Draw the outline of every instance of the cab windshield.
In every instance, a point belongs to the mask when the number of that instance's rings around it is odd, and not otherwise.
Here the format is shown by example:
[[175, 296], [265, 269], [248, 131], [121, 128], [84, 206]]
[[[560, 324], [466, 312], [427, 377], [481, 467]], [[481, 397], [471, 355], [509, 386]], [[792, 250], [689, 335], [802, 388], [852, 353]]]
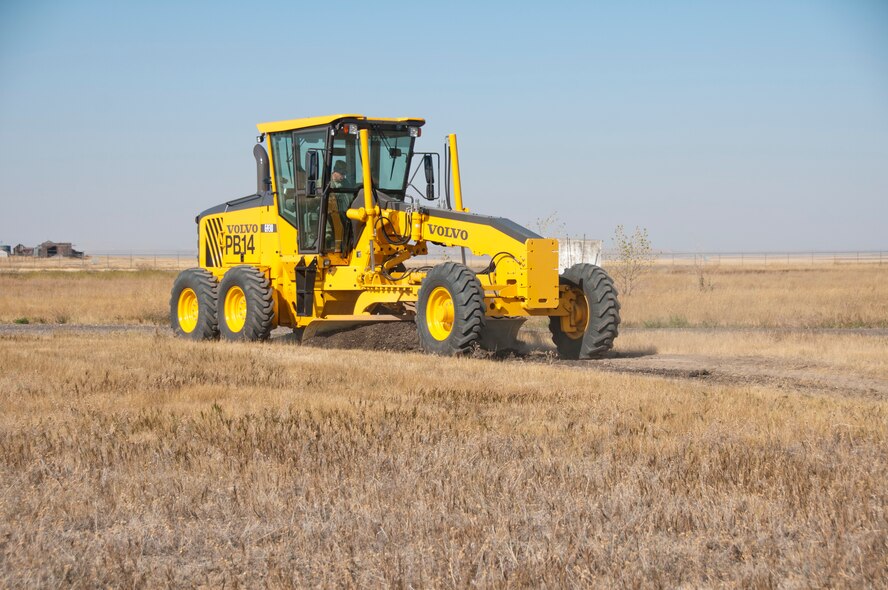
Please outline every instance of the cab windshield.
[[[403, 200], [407, 181], [408, 167], [414, 139], [406, 127], [391, 127], [375, 125], [370, 128], [370, 171], [373, 183], [378, 189], [393, 197]], [[330, 188], [340, 192], [354, 192], [363, 187], [363, 163], [360, 156], [360, 141], [358, 135], [346, 133], [340, 129], [333, 137], [331, 172]]]

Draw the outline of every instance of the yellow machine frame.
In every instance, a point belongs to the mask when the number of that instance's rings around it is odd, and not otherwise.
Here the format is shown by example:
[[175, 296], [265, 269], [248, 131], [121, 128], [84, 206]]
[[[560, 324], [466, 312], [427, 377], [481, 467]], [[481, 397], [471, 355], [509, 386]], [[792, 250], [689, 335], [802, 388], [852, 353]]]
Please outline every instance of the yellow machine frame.
[[[213, 280], [225, 289], [225, 298], [218, 303], [218, 325], [235, 332], [243, 327], [251, 294], [243, 276], [233, 289], [224, 279], [234, 270], [252, 273], [249, 280], [266, 282], [260, 291], [270, 293], [261, 305], [271, 327], [287, 326], [298, 330], [380, 319], [411, 319], [423, 312], [428, 333], [439, 341], [448, 335], [454, 323], [454, 292], [444, 287], [426, 291], [425, 308], [415, 309], [428, 272], [406, 271], [401, 263], [415, 256], [427, 255], [429, 243], [468, 250], [474, 255], [491, 257], [489, 268], [466, 279], [480, 283], [485, 329], [499, 320], [543, 316], [553, 317], [553, 335], [572, 351], [587, 331], [593, 305], [582, 277], [559, 279], [557, 240], [544, 238], [506, 219], [472, 213], [464, 207], [456, 135], [448, 135], [448, 151], [454, 200], [452, 210], [378, 199], [370, 164], [371, 130], [388, 125], [415, 131], [426, 122], [418, 118], [379, 119], [353, 114], [335, 115], [258, 124], [264, 146], [254, 149], [260, 178], [257, 194], [208, 209], [197, 217], [200, 273], [175, 288], [170, 310], [174, 329], [185, 335], [199, 326], [205, 338], [212, 335], [216, 318], [199, 314], [213, 305]], [[344, 213], [360, 230], [349, 251], [299, 252], [297, 228], [281, 214], [281, 204], [271, 134], [319, 129], [330, 135], [347, 124], [357, 128], [363, 179], [363, 201], [358, 197]], [[607, 279], [606, 291], [601, 292], [613, 302], [606, 310], [611, 323], [606, 349], [611, 346], [619, 322], [616, 292], [607, 274], [595, 267]], [[588, 282], [601, 282], [588, 272]], [[402, 239], [391, 241], [392, 232]], [[377, 232], [381, 225], [389, 230]]]
[[[455, 218], [442, 217], [442, 210], [430, 209], [410, 212], [381, 208], [374, 201], [371, 191], [365, 191], [364, 207], [347, 211], [348, 218], [365, 222], [356, 250], [344, 255], [338, 253], [298, 254], [296, 231], [279, 213], [276, 179], [271, 175], [273, 201], [264, 206], [209, 214], [201, 217], [199, 231], [200, 265], [221, 279], [229, 267], [249, 263], [260, 268], [270, 278], [275, 294], [275, 325], [301, 328], [320, 320], [344, 320], [373, 319], [373, 310], [381, 304], [415, 302], [424, 273], [412, 273], [404, 280], [389, 280], [380, 273], [379, 262], [400, 252], [403, 260], [428, 253], [427, 241], [445, 246], [463, 247], [478, 256], [502, 254], [493, 273], [477, 275], [484, 288], [486, 315], [493, 317], [568, 315], [568, 309], [559, 305], [558, 240], [536, 237], [520, 241], [490, 224], [491, 217], [468, 213], [463, 206], [456, 135], [449, 135], [455, 211], [463, 214]], [[300, 263], [307, 264], [316, 259], [317, 269], [311, 316], [296, 316], [291, 305], [296, 299], [295, 266]], [[271, 171], [274, 167], [269, 133], [327, 126], [343, 118], [366, 120], [362, 115], [334, 115], [261, 124], [256, 127], [266, 136]], [[384, 217], [395, 232], [408, 232], [408, 216], [412, 217], [409, 229], [412, 243], [406, 246], [392, 246], [375, 236], [376, 219]], [[360, 129], [361, 157], [369, 161], [369, 131]], [[422, 119], [375, 119], [374, 121], [424, 124]], [[252, 244], [256, 253], [244, 256], [237, 244]], [[364, 166], [364, 186], [371, 186], [369, 166]], [[262, 227], [276, 226], [276, 231], [262, 233]], [[202, 254], [209, 251], [215, 254], [208, 258]]]

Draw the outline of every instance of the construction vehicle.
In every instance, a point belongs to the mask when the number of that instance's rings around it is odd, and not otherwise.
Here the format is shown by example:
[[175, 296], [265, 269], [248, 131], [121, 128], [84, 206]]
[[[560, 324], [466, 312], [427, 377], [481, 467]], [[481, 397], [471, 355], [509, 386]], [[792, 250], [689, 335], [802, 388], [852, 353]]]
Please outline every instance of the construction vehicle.
[[[592, 358], [611, 350], [620, 321], [617, 291], [605, 270], [590, 264], [576, 264], [559, 276], [557, 240], [545, 238], [507, 219], [471, 213], [463, 204], [456, 136], [448, 135], [443, 155], [413, 150], [425, 121], [418, 118], [390, 119], [343, 114], [259, 124], [255, 154], [258, 192], [208, 209], [198, 215], [198, 267], [183, 271], [174, 282], [170, 304], [171, 325], [178, 335], [194, 339], [265, 340], [276, 327], [289, 327], [302, 337], [374, 321], [415, 321], [422, 350], [439, 355], [459, 355], [480, 347], [495, 349], [509, 348], [520, 325], [530, 317], [546, 316], [560, 358]], [[428, 255], [430, 245], [462, 249], [463, 263], [447, 261], [423, 268], [404, 264], [413, 257]], [[474, 271], [464, 264], [466, 251], [489, 262], [485, 269]], [[424, 191], [412, 184], [420, 169], [425, 173]]]

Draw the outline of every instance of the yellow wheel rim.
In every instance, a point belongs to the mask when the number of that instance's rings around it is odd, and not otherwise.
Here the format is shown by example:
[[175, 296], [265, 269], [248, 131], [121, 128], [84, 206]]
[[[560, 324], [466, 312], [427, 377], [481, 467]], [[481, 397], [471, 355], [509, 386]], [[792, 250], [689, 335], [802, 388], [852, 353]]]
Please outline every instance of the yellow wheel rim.
[[426, 321], [429, 331], [433, 338], [440, 341], [446, 340], [452, 331], [454, 318], [454, 309], [452, 296], [446, 288], [442, 287], [437, 287], [431, 292], [426, 309]]
[[180, 294], [177, 311], [179, 327], [186, 333], [190, 333], [194, 331], [198, 322], [199, 308], [198, 299], [195, 292], [190, 288], [186, 288]]
[[589, 322], [589, 309], [588, 302], [582, 290], [576, 288], [572, 288], [569, 293], [573, 297], [574, 303], [571, 307], [570, 314], [561, 318], [562, 331], [570, 338], [575, 340], [580, 339], [584, 336]]
[[247, 313], [247, 304], [245, 295], [242, 289], [237, 286], [232, 286], [226, 293], [224, 305], [224, 312], [226, 324], [230, 331], [236, 333], [241, 331], [245, 324]]

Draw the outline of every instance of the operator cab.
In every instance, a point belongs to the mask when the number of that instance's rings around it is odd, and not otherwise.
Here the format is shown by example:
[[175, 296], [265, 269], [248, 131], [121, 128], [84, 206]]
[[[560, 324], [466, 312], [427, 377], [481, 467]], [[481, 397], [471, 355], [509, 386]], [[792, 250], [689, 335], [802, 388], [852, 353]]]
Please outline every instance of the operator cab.
[[415, 139], [421, 134], [422, 119], [370, 119], [357, 115], [338, 116], [259, 125], [260, 130], [269, 135], [276, 199], [280, 216], [297, 229], [298, 252], [302, 254], [333, 252], [348, 253], [355, 245], [357, 231], [345, 212], [357, 202], [363, 203], [363, 165], [360, 148], [359, 129], [369, 130], [370, 174], [378, 199], [403, 202], [405, 198]]

